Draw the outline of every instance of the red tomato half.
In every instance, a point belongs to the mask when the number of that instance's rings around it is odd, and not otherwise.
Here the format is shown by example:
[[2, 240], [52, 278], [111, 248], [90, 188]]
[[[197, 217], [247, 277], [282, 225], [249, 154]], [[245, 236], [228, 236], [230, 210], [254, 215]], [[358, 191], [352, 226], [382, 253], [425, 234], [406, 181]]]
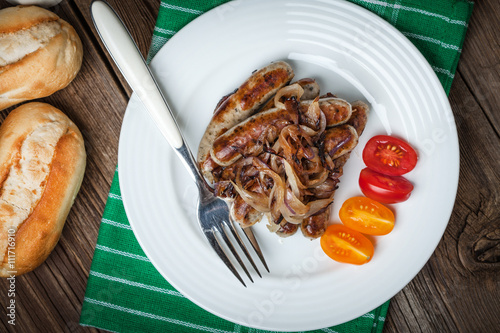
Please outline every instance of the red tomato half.
[[405, 201], [409, 198], [414, 187], [407, 179], [401, 176], [390, 176], [379, 173], [368, 168], [366, 168], [361, 171], [359, 179], [359, 186], [364, 195], [379, 202], [388, 204], [397, 203]]
[[417, 154], [413, 148], [406, 142], [397, 138], [385, 135], [379, 135], [371, 138], [366, 145], [363, 151], [363, 160], [368, 167], [373, 170], [391, 176], [399, 176], [410, 172], [415, 166], [417, 162]]

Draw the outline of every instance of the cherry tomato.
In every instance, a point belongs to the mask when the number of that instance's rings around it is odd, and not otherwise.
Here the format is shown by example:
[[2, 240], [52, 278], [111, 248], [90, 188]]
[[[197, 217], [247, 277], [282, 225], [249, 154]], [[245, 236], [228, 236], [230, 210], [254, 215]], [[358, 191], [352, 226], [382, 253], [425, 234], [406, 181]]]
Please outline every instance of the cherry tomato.
[[321, 237], [320, 242], [323, 251], [331, 258], [339, 262], [360, 265], [370, 261], [374, 252], [374, 247], [370, 240], [360, 233], [345, 226], [340, 224], [335, 224], [329, 226]]
[[390, 176], [379, 173], [368, 168], [366, 168], [361, 171], [359, 179], [359, 186], [364, 195], [379, 202], [388, 204], [401, 202], [405, 201], [409, 198], [414, 187], [407, 179], [401, 176]]
[[363, 159], [368, 168], [387, 175], [398, 176], [408, 173], [414, 168], [417, 162], [417, 154], [413, 148], [406, 142], [397, 138], [385, 135], [379, 135], [371, 138], [366, 145], [363, 151]]
[[376, 235], [386, 235], [394, 228], [395, 218], [393, 212], [388, 208], [374, 200], [366, 197], [352, 197], [344, 202], [339, 212], [339, 216], [343, 224], [350, 228], [365, 234]]

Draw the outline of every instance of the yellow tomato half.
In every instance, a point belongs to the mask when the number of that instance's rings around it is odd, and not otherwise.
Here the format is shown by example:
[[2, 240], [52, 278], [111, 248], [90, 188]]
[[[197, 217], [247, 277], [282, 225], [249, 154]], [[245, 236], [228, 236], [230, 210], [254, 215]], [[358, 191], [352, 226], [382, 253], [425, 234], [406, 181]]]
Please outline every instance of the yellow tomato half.
[[374, 251], [374, 247], [370, 240], [358, 232], [340, 224], [333, 224], [335, 225], [330, 225], [320, 239], [320, 243], [323, 250], [329, 257], [336, 261], [344, 263], [349, 263], [359, 265], [369, 262], [373, 256]]
[[344, 202], [339, 212], [339, 216], [343, 224], [350, 228], [365, 234], [374, 235], [385, 235], [392, 231], [394, 227], [395, 219], [393, 212], [387, 207], [372, 199], [365, 197], [352, 197]]

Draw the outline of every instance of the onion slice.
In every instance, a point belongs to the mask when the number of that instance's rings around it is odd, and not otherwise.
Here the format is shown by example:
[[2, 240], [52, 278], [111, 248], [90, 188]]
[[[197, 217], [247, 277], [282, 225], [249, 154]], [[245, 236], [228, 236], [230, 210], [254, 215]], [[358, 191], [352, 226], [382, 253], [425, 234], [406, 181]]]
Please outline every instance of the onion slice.
[[284, 202], [282, 206], [281, 211], [286, 221], [294, 224], [298, 224], [302, 222], [302, 220], [316, 213], [322, 209], [325, 208], [333, 202], [333, 198], [321, 199], [312, 201], [306, 204], [302, 203], [293, 193], [290, 189], [287, 189]]
[[300, 100], [300, 99], [304, 92], [303, 88], [298, 84], [296, 83], [284, 87], [277, 91], [277, 92], [274, 98], [274, 104], [276, 108], [280, 109], [284, 109], [286, 108], [282, 100], [282, 98], [287, 99], [296, 98], [294, 99]]

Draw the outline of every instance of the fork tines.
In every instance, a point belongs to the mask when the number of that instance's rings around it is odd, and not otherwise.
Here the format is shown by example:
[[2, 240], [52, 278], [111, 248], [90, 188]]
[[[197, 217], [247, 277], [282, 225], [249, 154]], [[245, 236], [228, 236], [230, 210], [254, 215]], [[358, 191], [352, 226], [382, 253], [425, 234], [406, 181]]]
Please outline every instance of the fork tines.
[[[240, 248], [258, 275], [262, 278], [262, 276], [239, 234], [231, 218], [229, 221], [224, 220], [219, 223], [213, 223], [212, 230], [211, 229], [212, 237], [208, 237], [211, 245], [214, 249], [220, 258], [234, 275], [235, 275], [242, 284], [246, 287], [245, 283], [231, 261], [228, 255], [224, 249], [224, 247], [228, 248], [234, 257], [246, 274], [252, 283], [254, 282], [249, 272], [237, 251], [233, 245], [229, 235], [232, 235], [232, 238], [236, 240]], [[244, 231], [249, 241], [268, 272], [270, 272], [258, 244], [250, 228], [245, 228]]]

